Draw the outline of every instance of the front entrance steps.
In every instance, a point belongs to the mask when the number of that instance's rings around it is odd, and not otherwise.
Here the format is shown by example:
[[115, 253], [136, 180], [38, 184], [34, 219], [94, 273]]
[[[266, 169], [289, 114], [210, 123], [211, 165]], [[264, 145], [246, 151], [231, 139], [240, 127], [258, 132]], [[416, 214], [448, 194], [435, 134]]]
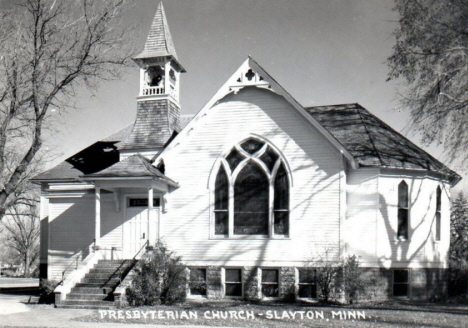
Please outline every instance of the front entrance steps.
[[115, 308], [114, 297], [113, 292], [120, 282], [128, 273], [133, 267], [137, 261], [135, 260], [100, 260], [80, 282], [75, 285], [64, 301], [60, 302], [56, 307], [63, 308], [98, 309], [110, 309]]

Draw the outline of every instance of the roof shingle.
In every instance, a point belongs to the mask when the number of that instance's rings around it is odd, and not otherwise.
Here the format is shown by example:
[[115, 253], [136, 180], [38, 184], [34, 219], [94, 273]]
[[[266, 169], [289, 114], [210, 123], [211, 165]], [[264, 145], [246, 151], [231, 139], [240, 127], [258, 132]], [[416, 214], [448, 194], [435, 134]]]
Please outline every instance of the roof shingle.
[[305, 108], [307, 112], [331, 133], [351, 154], [356, 160], [360, 166], [367, 167], [380, 167], [404, 169], [421, 169], [438, 172], [449, 176], [453, 179], [459, 179], [460, 176], [386, 124], [357, 103], [349, 104], [311, 107]]
[[98, 172], [84, 175], [81, 177], [85, 178], [109, 178], [113, 177], [124, 178], [131, 178], [140, 177], [157, 178], [166, 182], [172, 185], [177, 185], [174, 181], [169, 178], [159, 171], [156, 167], [152, 166], [149, 160], [144, 157], [140, 154], [136, 154], [127, 158], [122, 161], [118, 162], [107, 168]]
[[174, 44], [169, 28], [163, 6], [162, 2], [160, 2], [153, 20], [145, 45], [144, 50], [134, 58], [137, 59], [141, 59], [166, 56], [171, 56], [177, 60], [177, 56]]

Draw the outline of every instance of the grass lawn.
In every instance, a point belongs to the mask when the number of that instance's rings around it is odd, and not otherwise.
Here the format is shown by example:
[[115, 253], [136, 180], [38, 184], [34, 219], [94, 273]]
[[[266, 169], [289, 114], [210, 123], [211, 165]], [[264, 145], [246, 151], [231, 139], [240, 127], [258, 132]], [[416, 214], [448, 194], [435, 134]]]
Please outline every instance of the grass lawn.
[[95, 322], [130, 323], [172, 325], [195, 325], [241, 327], [350, 327], [448, 327], [468, 327], [468, 305], [445, 305], [429, 303], [412, 303], [400, 302], [365, 305], [339, 306], [324, 306], [305, 304], [280, 304], [276, 303], [264, 304], [249, 304], [244, 302], [226, 301], [190, 301], [182, 304], [167, 306], [128, 308], [118, 309], [113, 312], [105, 311], [79, 318], [78, 321]]

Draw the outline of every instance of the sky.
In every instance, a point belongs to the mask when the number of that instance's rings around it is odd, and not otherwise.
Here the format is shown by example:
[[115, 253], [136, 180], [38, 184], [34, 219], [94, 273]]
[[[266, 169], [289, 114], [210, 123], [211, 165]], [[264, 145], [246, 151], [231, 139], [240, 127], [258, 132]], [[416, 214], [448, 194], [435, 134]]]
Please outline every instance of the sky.
[[[419, 146], [418, 138], [404, 129], [408, 121], [408, 111], [400, 107], [397, 96], [398, 88], [404, 87], [396, 82], [386, 82], [388, 71], [385, 61], [391, 54], [395, 39], [392, 33], [398, 25], [398, 14], [392, 10], [394, 1], [386, 0], [165, 0], [163, 3], [179, 61], [188, 72], [181, 76], [180, 98], [182, 114], [195, 114], [208, 101], [239, 66], [250, 55], [292, 95], [301, 105], [308, 106], [358, 102], [395, 129], [403, 133]], [[139, 87], [139, 70], [136, 65], [118, 81], [103, 83], [93, 97], [86, 89], [79, 92], [77, 102], [78, 109], [61, 115], [57, 129], [47, 140], [47, 146], [61, 154], [51, 166], [133, 122], [136, 114], [136, 98]], [[142, 49], [154, 15], [160, 0], [137, 0], [134, 7], [124, 15], [125, 23], [137, 24], [134, 35], [138, 46]], [[423, 147], [438, 159], [443, 159], [441, 148]], [[0, 0], [0, 7], [10, 5], [14, 0]], [[462, 180], [457, 189], [467, 189], [468, 183]]]

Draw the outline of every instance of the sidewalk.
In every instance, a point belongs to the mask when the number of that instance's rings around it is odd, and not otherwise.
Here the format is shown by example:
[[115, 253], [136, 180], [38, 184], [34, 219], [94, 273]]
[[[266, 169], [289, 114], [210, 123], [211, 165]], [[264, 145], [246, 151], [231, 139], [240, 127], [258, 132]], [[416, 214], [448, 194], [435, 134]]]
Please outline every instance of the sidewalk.
[[[110, 327], [153, 328], [159, 327], [170, 328], [202, 328], [206, 326], [183, 326], [179, 325], [173, 326], [162, 325], [132, 324], [100, 323], [74, 321], [73, 319], [89, 315], [96, 313], [97, 310], [67, 309], [56, 309], [51, 306], [35, 305], [27, 305], [22, 303], [28, 300], [28, 296], [6, 295], [0, 294], [0, 327], [8, 326], [17, 327], [38, 327], [67, 328], [90, 328], [99, 327], [101, 328]], [[213, 325], [209, 328], [216, 328]]]

